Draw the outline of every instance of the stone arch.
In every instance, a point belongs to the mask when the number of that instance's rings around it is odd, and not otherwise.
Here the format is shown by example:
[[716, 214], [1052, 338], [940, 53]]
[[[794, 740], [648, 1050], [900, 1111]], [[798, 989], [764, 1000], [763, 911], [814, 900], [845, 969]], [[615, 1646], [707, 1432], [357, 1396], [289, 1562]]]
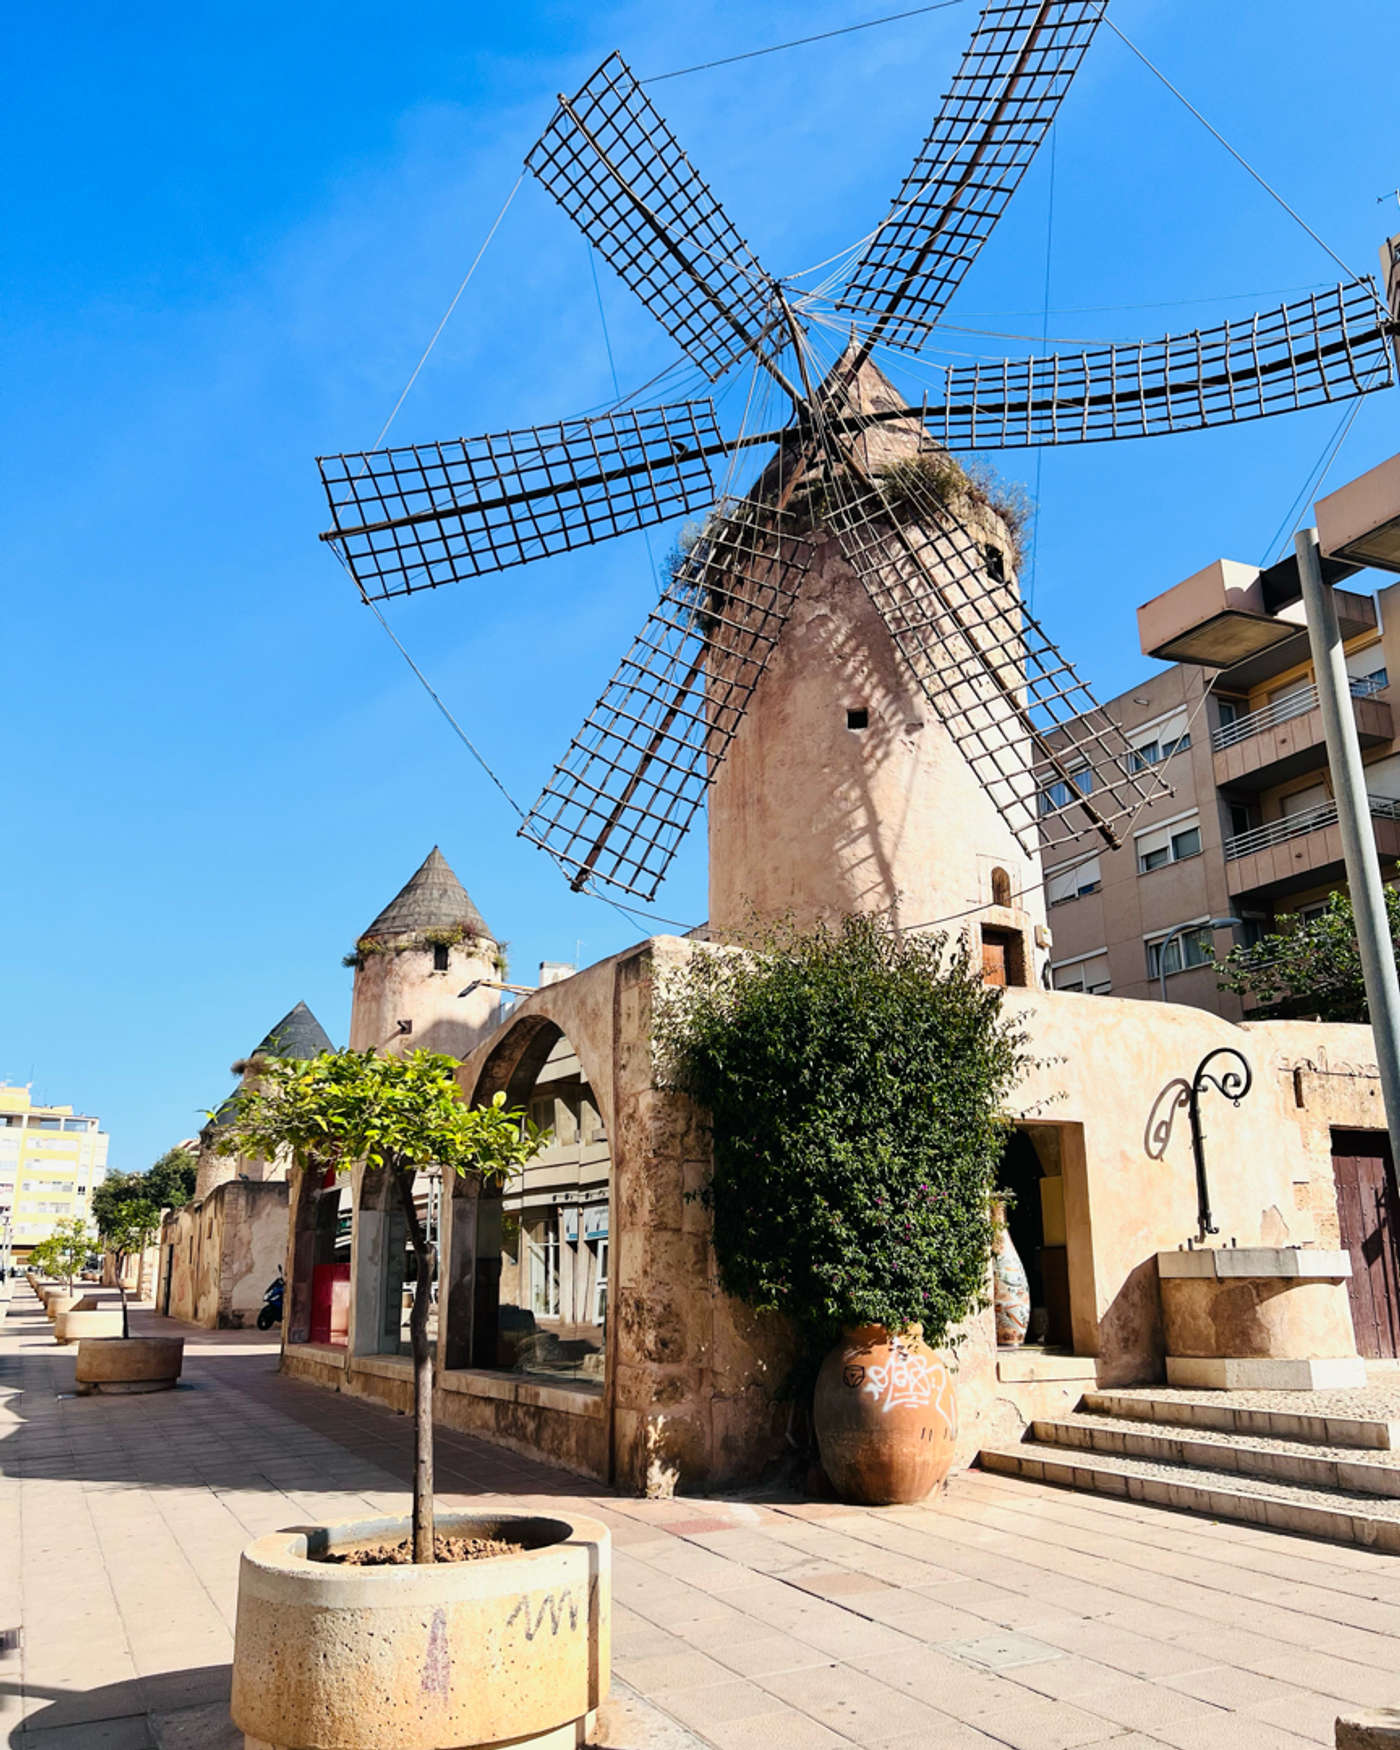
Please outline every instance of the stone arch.
[[[357, 1174], [354, 1237], [354, 1350], [359, 1355], [396, 1355], [409, 1353], [407, 1315], [403, 1297], [410, 1292], [416, 1275], [406, 1221], [394, 1179], [387, 1168], [361, 1168]], [[415, 1192], [422, 1190], [417, 1181], [422, 1175], [415, 1175]]]
[[445, 1296], [447, 1310], [444, 1357], [446, 1368], [481, 1367], [603, 1384], [613, 1179], [607, 1090], [593, 1080], [593, 1053], [553, 1015], [532, 1010], [506, 1026], [479, 1067], [468, 1095], [472, 1104], [484, 1104], [500, 1093], [555, 1133], [547, 1151], [508, 1187], [482, 1186], [461, 1179], [454, 1182]]

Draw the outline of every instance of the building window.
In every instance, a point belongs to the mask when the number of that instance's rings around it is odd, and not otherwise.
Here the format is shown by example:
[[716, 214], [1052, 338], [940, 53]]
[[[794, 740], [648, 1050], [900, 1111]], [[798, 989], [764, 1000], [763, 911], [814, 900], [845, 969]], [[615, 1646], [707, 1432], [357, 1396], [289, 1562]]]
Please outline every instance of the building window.
[[1110, 994], [1112, 989], [1108, 957], [1105, 950], [1066, 963], [1051, 966], [1052, 987], [1058, 992], [1088, 994]]
[[[1213, 957], [1213, 933], [1207, 925], [1172, 937], [1149, 941], [1146, 945], [1148, 976], [1155, 979], [1160, 978], [1164, 970], [1169, 975], [1186, 969], [1211, 964]], [[1163, 958], [1163, 943], [1166, 942], [1165, 969]]]
[[848, 729], [857, 731], [867, 729], [869, 725], [869, 715], [868, 708], [863, 707], [859, 708], [848, 708], [846, 715], [846, 725]]
[[446, 972], [449, 968], [449, 949], [447, 945], [439, 943], [434, 945], [433, 951], [434, 959], [434, 972]]
[[1010, 908], [1012, 901], [1011, 879], [1008, 872], [1002, 868], [994, 868], [991, 875], [991, 892], [993, 905], [1004, 908]]
[[1101, 866], [1098, 857], [1081, 861], [1062, 871], [1052, 869], [1046, 873], [1046, 888], [1047, 904], [1053, 907], [1101, 890]]
[[1057, 779], [1042, 786], [1038, 793], [1039, 814], [1044, 815], [1055, 812], [1092, 793], [1094, 786], [1094, 772], [1087, 764], [1067, 773], [1065, 779]]
[[1199, 821], [1192, 821], [1149, 830], [1135, 837], [1139, 873], [1146, 873], [1200, 854], [1202, 845]]
[[983, 554], [986, 573], [992, 582], [1003, 583], [1006, 579], [1005, 556], [1002, 549], [993, 542], [983, 545]]
[[557, 1212], [552, 1212], [541, 1220], [530, 1223], [526, 1231], [530, 1310], [537, 1317], [558, 1319], [560, 1312], [559, 1276], [559, 1228]]

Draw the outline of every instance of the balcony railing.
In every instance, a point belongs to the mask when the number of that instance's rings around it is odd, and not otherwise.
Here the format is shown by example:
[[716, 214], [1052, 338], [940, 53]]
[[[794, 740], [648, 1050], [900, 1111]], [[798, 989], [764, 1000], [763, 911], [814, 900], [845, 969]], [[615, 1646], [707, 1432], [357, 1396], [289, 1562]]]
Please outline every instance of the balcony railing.
[[[1228, 861], [1248, 856], [1334, 824], [1337, 819], [1337, 805], [1334, 798], [1324, 803], [1227, 839], [1224, 845], [1224, 857]], [[1368, 796], [1369, 811], [1373, 818], [1400, 820], [1400, 801], [1373, 796]]]
[[[1316, 685], [1311, 685], [1217, 729], [1211, 737], [1212, 751], [1218, 752], [1314, 710], [1319, 703]], [[1350, 693], [1355, 698], [1365, 698], [1381, 690], [1388, 684], [1385, 670], [1375, 674], [1350, 680]]]

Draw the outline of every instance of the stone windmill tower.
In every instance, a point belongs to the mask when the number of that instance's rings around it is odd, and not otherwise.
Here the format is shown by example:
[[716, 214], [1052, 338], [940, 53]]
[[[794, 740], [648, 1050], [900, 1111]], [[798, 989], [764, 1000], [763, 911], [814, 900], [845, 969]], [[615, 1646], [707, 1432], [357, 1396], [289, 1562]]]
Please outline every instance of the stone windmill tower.
[[[519, 830], [558, 861], [575, 890], [610, 888], [651, 901], [696, 813], [709, 802], [712, 926], [730, 930], [757, 912], [879, 910], [911, 925], [983, 910], [982, 941], [1007, 976], [1013, 951], [1029, 961], [1040, 920], [1036, 861], [1041, 845], [1117, 846], [1137, 810], [1165, 787], [1158, 772], [1137, 770], [1125, 737], [1018, 596], [1012, 531], [951, 461], [952, 453], [1124, 440], [1236, 423], [1365, 394], [1393, 381], [1388, 314], [1369, 278], [1203, 330], [1055, 355], [949, 364], [937, 356], [939, 324], [1048, 132], [1102, 21], [1108, 0], [997, 0], [984, 6], [963, 59], [888, 213], [848, 248], [796, 276], [771, 276], [728, 217], [621, 56], [614, 54], [557, 110], [525, 164], [710, 383], [746, 363], [751, 374], [741, 430], [727, 436], [712, 398], [636, 406], [511, 432], [320, 459], [334, 526], [324, 533], [368, 602], [494, 573], [699, 512], [704, 524]], [[935, 385], [916, 408], [877, 367], [905, 354]], [[739, 456], [750, 447], [777, 452], [752, 490], [733, 485]]]
[[478, 909], [436, 845], [417, 871], [359, 937], [353, 954], [346, 958], [355, 968], [349, 1045], [354, 1049], [399, 1052], [421, 1048], [463, 1058], [494, 1028], [499, 1010], [499, 994], [478, 981], [499, 979], [502, 951]]

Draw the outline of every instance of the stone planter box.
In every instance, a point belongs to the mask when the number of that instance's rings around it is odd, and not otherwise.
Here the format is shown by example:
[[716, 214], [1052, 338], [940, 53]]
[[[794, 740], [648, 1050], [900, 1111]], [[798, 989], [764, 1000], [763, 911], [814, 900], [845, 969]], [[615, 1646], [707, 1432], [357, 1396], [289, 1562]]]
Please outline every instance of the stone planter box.
[[75, 1370], [76, 1391], [80, 1395], [137, 1393], [171, 1389], [177, 1384], [182, 1367], [184, 1338], [140, 1337], [123, 1338], [118, 1334], [114, 1336], [84, 1336], [79, 1340]]
[[46, 1288], [43, 1292], [43, 1302], [46, 1315], [51, 1321], [55, 1321], [59, 1313], [74, 1310], [86, 1297], [81, 1293], [70, 1293], [66, 1287]]
[[1357, 1356], [1346, 1285], [1352, 1269], [1346, 1252], [1284, 1248], [1204, 1248], [1157, 1254], [1159, 1282], [1167, 1352], [1167, 1383], [1180, 1387], [1233, 1390], [1340, 1389], [1366, 1385], [1365, 1363]]
[[518, 1555], [462, 1563], [366, 1568], [326, 1564], [307, 1554], [369, 1541], [396, 1541], [409, 1535], [408, 1519], [380, 1519], [285, 1531], [257, 1540], [243, 1552], [240, 1571], [230, 1712], [251, 1750], [436, 1750], [503, 1745], [562, 1750], [584, 1743], [610, 1682], [610, 1537], [605, 1526], [588, 1518], [438, 1513], [439, 1535], [505, 1537], [530, 1545]]
[[56, 1342], [67, 1345], [83, 1338], [122, 1338], [122, 1316], [120, 1307], [103, 1307], [93, 1298], [87, 1297], [68, 1312], [59, 1312], [54, 1321]]

